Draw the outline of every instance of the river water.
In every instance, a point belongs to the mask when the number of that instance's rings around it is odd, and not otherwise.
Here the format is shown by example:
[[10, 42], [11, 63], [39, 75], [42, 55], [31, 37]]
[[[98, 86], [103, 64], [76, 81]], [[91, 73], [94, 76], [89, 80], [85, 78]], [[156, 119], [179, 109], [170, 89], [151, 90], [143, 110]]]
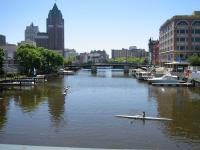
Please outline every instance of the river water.
[[[200, 149], [200, 88], [174, 87], [161, 87], [148, 85], [146, 82], [141, 82], [132, 77], [124, 76], [122, 70], [100, 69], [95, 76], [88, 70], [80, 70], [77, 74], [72, 76], [56, 77], [49, 79], [47, 83], [19, 89], [5, 91], [0, 94], [0, 144], [22, 144], [29, 145], [52, 146], [82, 147], [99, 148], [110, 148], [161, 149]], [[172, 118], [174, 121], [149, 121], [124, 119], [115, 117], [115, 115], [120, 115], [124, 114], [131, 115], [141, 114], [144, 110], [148, 116]], [[70, 86], [67, 95], [63, 95], [63, 87]]]

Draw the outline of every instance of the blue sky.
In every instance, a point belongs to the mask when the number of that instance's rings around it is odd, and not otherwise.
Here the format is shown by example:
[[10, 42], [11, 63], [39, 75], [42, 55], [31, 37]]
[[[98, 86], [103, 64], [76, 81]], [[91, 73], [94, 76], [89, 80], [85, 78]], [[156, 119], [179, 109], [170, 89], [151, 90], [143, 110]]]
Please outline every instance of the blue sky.
[[[168, 19], [175, 15], [183, 15], [190, 14], [195, 10], [200, 10], [200, 0], [57, 0], [57, 4], [62, 13], [65, 20], [65, 48], [74, 48], [79, 52], [89, 51], [93, 49], [105, 49], [110, 55], [110, 49], [116, 49], [127, 48], [130, 46], [136, 46], [148, 50], [148, 40], [151, 36], [154, 39], [158, 39], [159, 35], [159, 27]], [[0, 18], [0, 34], [6, 35], [8, 43], [16, 43], [24, 39], [24, 31], [26, 26], [33, 22], [34, 24], [39, 26], [40, 31], [45, 32], [46, 30], [46, 20], [49, 11], [53, 6], [56, 0], [1, 0], [0, 11], [1, 9]]]

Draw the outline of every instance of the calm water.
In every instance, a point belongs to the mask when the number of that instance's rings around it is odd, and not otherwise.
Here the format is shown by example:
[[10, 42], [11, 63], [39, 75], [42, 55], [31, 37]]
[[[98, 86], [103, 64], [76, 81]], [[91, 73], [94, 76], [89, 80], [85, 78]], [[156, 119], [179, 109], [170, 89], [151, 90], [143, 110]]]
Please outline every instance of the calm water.
[[[72, 76], [59, 77], [48, 81], [48, 83], [34, 86], [36, 87], [24, 88], [21, 90], [11, 90], [0, 93], [0, 143], [7, 144], [47, 145], [52, 146], [93, 147], [104, 148], [136, 148], [159, 149], [200, 149], [200, 88], [195, 89], [178, 87], [157, 87], [149, 85], [144, 82], [140, 82], [133, 78], [124, 76], [120, 70], [110, 71], [112, 70], [98, 70], [97, 75], [92, 75], [88, 70], [83, 70]], [[142, 113], [142, 110], [146, 112], [148, 116], [154, 116], [172, 118], [172, 122], [152, 121], [147, 121], [123, 119], [114, 117], [115, 115], [124, 114], [134, 115]], [[68, 85], [71, 87], [67, 96], [62, 95], [63, 91], [63, 87]]]

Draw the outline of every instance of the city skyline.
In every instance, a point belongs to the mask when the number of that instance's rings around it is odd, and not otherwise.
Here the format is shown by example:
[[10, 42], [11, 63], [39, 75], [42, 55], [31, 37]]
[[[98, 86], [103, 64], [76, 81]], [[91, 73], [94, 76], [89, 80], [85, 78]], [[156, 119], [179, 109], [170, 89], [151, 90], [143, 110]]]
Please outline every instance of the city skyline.
[[[111, 49], [116, 49], [127, 48], [130, 46], [135, 46], [146, 49], [148, 52], [148, 40], [151, 36], [154, 40], [159, 38], [159, 28], [165, 21], [175, 15], [188, 15], [199, 8], [200, 2], [193, 0], [182, 0], [180, 5], [176, 5], [181, 2], [178, 0], [173, 1], [171, 0], [163, 2], [162, 0], [147, 2], [147, 0], [136, 1], [132, 0], [94, 0], [66, 0], [68, 1], [58, 0], [56, 3], [61, 11], [65, 20], [65, 48], [73, 48], [80, 52], [88, 51], [95, 49], [105, 49], [110, 56], [111, 52]], [[32, 22], [39, 27], [40, 32], [46, 32], [46, 19], [49, 11], [54, 5], [55, 1], [46, 0], [42, 1], [37, 0], [33, 1], [17, 0], [12, 1], [8, 0], [1, 3], [1, 10], [2, 10], [0, 26], [0, 33], [6, 36], [7, 42], [16, 44], [24, 39], [24, 31], [27, 25], [28, 25]]]

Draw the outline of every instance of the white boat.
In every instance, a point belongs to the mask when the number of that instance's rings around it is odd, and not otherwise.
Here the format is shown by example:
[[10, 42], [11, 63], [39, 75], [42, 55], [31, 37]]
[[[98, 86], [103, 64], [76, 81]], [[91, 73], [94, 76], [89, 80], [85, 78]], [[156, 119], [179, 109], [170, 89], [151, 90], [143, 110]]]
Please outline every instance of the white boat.
[[152, 77], [152, 76], [151, 72], [143, 71], [139, 71], [135, 73], [135, 77], [139, 80], [147, 80]]
[[153, 117], [144, 117], [141, 115], [136, 115], [132, 116], [128, 115], [117, 115], [115, 116], [121, 118], [134, 119], [147, 120], [161, 121], [172, 121], [172, 119], [168, 118]]
[[71, 75], [75, 74], [75, 72], [71, 70], [67, 70], [61, 69], [59, 70], [59, 74], [64, 75]]
[[170, 74], [166, 74], [161, 77], [156, 77], [146, 80], [150, 83], [180, 83], [183, 81], [179, 80], [178, 81], [178, 77]]

